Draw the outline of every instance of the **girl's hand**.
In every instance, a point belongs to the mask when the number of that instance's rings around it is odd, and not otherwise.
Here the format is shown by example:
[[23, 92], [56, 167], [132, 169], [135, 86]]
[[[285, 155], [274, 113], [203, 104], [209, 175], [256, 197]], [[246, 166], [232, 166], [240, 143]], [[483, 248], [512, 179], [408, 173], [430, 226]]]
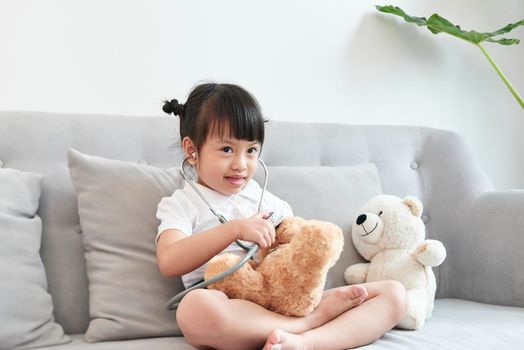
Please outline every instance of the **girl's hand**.
[[234, 220], [230, 221], [236, 224], [236, 235], [238, 239], [251, 242], [258, 244], [262, 248], [269, 248], [275, 240], [275, 229], [271, 221], [267, 220], [268, 214], [264, 213], [257, 213], [251, 217], [244, 219]]

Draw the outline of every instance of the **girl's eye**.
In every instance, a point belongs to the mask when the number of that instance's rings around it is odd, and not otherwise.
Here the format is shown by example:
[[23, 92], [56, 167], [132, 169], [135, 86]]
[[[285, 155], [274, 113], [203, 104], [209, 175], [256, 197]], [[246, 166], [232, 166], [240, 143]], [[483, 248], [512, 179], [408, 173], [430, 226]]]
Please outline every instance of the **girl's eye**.
[[226, 146], [222, 148], [222, 152], [223, 151], [226, 153], [231, 153], [233, 151], [231, 147], [227, 146]]
[[248, 152], [250, 154], [254, 154], [258, 153], [258, 149], [255, 147], [253, 147], [249, 149]]

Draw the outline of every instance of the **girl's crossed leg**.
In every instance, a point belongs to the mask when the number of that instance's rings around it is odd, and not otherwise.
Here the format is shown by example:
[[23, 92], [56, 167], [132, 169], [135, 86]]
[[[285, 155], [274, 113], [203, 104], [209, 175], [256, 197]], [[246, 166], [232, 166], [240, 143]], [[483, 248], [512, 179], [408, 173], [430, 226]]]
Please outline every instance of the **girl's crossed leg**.
[[325, 291], [321, 303], [311, 314], [303, 318], [287, 317], [270, 311], [254, 303], [237, 299], [229, 299], [223, 293], [213, 290], [198, 290], [188, 293], [179, 306], [177, 312], [177, 321], [188, 342], [197, 348], [238, 349], [254, 349], [263, 347], [267, 349], [291, 349], [310, 348], [335, 349], [352, 347], [369, 343], [377, 339], [388, 330], [395, 326], [405, 315], [407, 302], [405, 289], [400, 283], [392, 281], [382, 281], [358, 285], [340, 287]]

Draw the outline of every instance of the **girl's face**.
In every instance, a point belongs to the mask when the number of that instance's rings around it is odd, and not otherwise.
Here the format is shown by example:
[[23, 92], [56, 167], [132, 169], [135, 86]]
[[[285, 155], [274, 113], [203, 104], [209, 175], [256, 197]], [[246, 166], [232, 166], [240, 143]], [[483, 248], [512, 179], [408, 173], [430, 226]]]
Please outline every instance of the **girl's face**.
[[258, 165], [258, 156], [262, 145], [257, 141], [250, 141], [237, 139], [224, 132], [221, 138], [217, 133], [211, 133], [205, 142], [193, 163], [196, 167], [198, 175], [198, 183], [213, 189], [218, 192], [227, 195], [232, 195], [240, 192], [243, 188], [254, 175]]

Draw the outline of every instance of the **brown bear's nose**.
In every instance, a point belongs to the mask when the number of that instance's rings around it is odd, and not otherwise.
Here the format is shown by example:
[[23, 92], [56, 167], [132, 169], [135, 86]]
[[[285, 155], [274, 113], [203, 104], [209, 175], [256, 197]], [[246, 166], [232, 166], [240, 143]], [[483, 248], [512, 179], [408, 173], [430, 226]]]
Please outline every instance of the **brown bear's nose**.
[[360, 225], [367, 220], [365, 219], [367, 218], [365, 214], [362, 214], [358, 216], [357, 221], [356, 220], [357, 225]]

